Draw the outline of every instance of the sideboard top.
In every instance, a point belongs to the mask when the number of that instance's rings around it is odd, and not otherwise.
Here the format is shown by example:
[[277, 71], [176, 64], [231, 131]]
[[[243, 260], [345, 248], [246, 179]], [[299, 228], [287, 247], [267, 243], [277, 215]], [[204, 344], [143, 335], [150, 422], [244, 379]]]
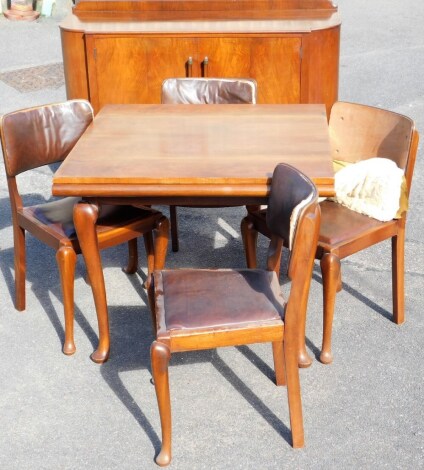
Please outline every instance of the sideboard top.
[[120, 33], [157, 33], [172, 32], [201, 33], [253, 31], [258, 32], [307, 32], [334, 27], [340, 24], [337, 8], [331, 0], [81, 0], [77, 1], [72, 13], [60, 25], [62, 30], [99, 34], [115, 32]]

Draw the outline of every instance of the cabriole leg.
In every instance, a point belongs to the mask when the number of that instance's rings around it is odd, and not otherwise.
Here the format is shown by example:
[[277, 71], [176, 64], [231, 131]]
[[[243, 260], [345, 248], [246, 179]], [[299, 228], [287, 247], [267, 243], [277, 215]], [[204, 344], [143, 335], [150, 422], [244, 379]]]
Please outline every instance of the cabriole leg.
[[109, 358], [110, 343], [108, 315], [105, 286], [96, 230], [96, 224], [99, 212], [97, 205], [82, 201], [74, 206], [74, 223], [89, 277], [95, 303], [98, 322], [99, 334], [99, 343], [97, 349], [92, 353], [91, 358], [95, 363], [103, 363]]
[[156, 392], [160, 417], [162, 432], [162, 446], [160, 451], [155, 460], [159, 466], [165, 466], [169, 464], [171, 460], [171, 412], [169, 386], [168, 366], [171, 355], [168, 347], [162, 343], [154, 341], [151, 347], [151, 357], [153, 378]]

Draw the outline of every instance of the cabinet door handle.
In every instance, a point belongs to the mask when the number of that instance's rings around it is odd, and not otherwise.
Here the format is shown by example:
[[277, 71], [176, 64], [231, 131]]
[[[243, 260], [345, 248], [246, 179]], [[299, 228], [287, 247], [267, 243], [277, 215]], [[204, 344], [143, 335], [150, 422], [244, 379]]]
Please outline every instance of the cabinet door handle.
[[209, 60], [207, 56], [206, 55], [203, 61], [203, 77], [208, 77], [208, 66]]
[[192, 77], [192, 72], [193, 58], [190, 56], [187, 61], [186, 66], [187, 64], [187, 77]]

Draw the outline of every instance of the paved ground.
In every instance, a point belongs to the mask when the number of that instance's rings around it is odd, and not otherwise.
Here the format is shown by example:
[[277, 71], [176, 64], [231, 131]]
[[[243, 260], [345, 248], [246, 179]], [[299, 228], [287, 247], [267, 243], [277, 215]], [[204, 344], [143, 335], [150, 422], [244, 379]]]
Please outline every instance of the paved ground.
[[[338, 297], [334, 329], [335, 364], [325, 367], [316, 360], [311, 368], [301, 371], [306, 439], [306, 448], [294, 451], [288, 443], [288, 414], [285, 389], [273, 386], [271, 349], [263, 345], [173, 356], [170, 374], [174, 425], [174, 469], [346, 469], [413, 469], [424, 468], [423, 305], [424, 162], [420, 151], [412, 193], [406, 245], [406, 324], [400, 328], [389, 321], [391, 313], [389, 244], [384, 244], [343, 262], [344, 290]], [[13, 308], [13, 253], [12, 232], [4, 172], [0, 173], [0, 410], [0, 469], [156, 469], [152, 459], [159, 447], [160, 430], [154, 390], [150, 382], [149, 349], [152, 335], [145, 294], [141, 286], [146, 264], [142, 255], [140, 274], [129, 278], [119, 270], [125, 259], [125, 249], [109, 250], [104, 256], [113, 348], [109, 363], [98, 367], [88, 359], [96, 340], [96, 322], [90, 288], [83, 282], [83, 262], [79, 262], [76, 283], [76, 329], [77, 353], [72, 357], [62, 356], [63, 322], [61, 297], [53, 253], [28, 236], [27, 312], [18, 314]], [[402, 112], [415, 119], [419, 129], [424, 130], [424, 36], [422, 30], [424, 3], [411, 0], [338, 1], [343, 19], [341, 62], [340, 99], [371, 104]], [[39, 90], [34, 70], [23, 73], [20, 69], [47, 66], [44, 77], [61, 66], [60, 36], [57, 25], [62, 12], [57, 12], [56, 17], [29, 24], [12, 23], [0, 18], [0, 113], [26, 106], [65, 99], [65, 87], [46, 82]], [[187, 209], [181, 212], [181, 253], [169, 255], [168, 266], [245, 266], [238, 228], [243, 210], [226, 208], [220, 211]], [[310, 353], [317, 355], [321, 339], [321, 287], [318, 268], [312, 285], [307, 334]], [[49, 196], [51, 171], [37, 171], [21, 183], [29, 194], [27, 201], [40, 201]], [[33, 84], [19, 85], [19, 75]], [[12, 71], [12, 85], [3, 77]], [[261, 240], [262, 254], [266, 244]]]

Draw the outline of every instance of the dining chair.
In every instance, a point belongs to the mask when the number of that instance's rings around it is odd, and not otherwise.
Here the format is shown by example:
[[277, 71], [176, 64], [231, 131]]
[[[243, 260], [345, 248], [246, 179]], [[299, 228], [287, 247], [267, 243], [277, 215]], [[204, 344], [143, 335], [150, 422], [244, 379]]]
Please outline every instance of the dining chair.
[[[161, 100], [162, 104], [256, 104], [257, 86], [255, 79], [235, 78], [168, 78], [163, 81]], [[173, 251], [178, 252], [179, 246], [177, 212], [177, 206], [170, 206], [171, 238]], [[208, 205], [202, 207], [217, 207]], [[181, 207], [194, 207], [185, 205]]]
[[[320, 260], [323, 288], [323, 337], [320, 361], [327, 364], [332, 362], [331, 339], [336, 293], [342, 289], [341, 272], [341, 260], [351, 255], [387, 239], [391, 239], [392, 261], [392, 279], [393, 321], [397, 324], [404, 323], [404, 256], [406, 212], [400, 218], [383, 222], [354, 211], [332, 200], [326, 200], [320, 203], [321, 211], [321, 224], [316, 258]], [[412, 120], [405, 116], [389, 111], [365, 105], [341, 102], [337, 102], [332, 107], [329, 124], [329, 128], [333, 160], [344, 162], [348, 164], [376, 157], [381, 157], [394, 161], [404, 172], [408, 195], [410, 191], [419, 137]], [[242, 234], [245, 245], [247, 266], [253, 269], [256, 265], [256, 241], [258, 232], [269, 237], [270, 231], [266, 223], [266, 209], [249, 214], [242, 222]]]
[[[25, 294], [26, 260], [25, 235], [26, 231], [42, 242], [56, 250], [56, 258], [59, 270], [63, 297], [65, 324], [65, 336], [63, 350], [65, 354], [73, 354], [75, 350], [73, 325], [74, 321], [74, 277], [77, 254], [81, 253], [73, 222], [73, 207], [80, 199], [69, 197], [31, 206], [24, 206], [16, 177], [29, 170], [64, 160], [92, 121], [93, 111], [90, 103], [84, 100], [71, 100], [69, 101], [24, 109], [3, 115], [0, 122], [0, 134], [10, 199], [13, 225], [14, 243], [15, 289], [15, 308], [20, 311], [25, 310], [26, 298]], [[143, 235], [147, 254], [147, 261], [149, 273], [156, 266], [164, 266], [168, 236], [169, 222], [160, 212], [146, 208], [137, 208], [129, 206], [114, 206], [107, 205], [101, 206], [96, 230], [100, 250], [128, 241], [129, 253], [129, 261], [124, 271], [129, 274], [136, 272], [138, 264], [137, 245], [137, 237]], [[155, 248], [152, 232], [157, 232], [157, 243]]]
[[[273, 173], [267, 218], [271, 233], [266, 269], [182, 269], [154, 271], [149, 297], [156, 324], [156, 338], [151, 347], [152, 370], [159, 408], [162, 431], [162, 446], [155, 462], [162, 466], [171, 463], [171, 416], [168, 368], [171, 353], [265, 342], [272, 342], [276, 385], [287, 385], [288, 398], [293, 448], [304, 446], [304, 436], [298, 362], [299, 319], [305, 313], [317, 241], [320, 215], [316, 189], [313, 183], [297, 169], [285, 164], [279, 164]], [[291, 240], [288, 272], [291, 282], [290, 292], [287, 299], [283, 297], [279, 282], [279, 272], [283, 240]]]

